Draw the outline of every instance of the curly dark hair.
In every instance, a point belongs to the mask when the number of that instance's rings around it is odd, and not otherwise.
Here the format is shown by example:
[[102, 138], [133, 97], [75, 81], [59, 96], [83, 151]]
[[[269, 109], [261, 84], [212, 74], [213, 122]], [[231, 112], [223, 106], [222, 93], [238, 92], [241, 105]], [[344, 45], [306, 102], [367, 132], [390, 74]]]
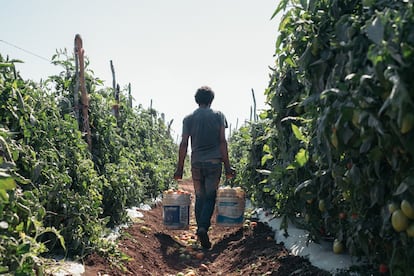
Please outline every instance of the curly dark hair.
[[210, 87], [206, 86], [201, 86], [196, 92], [195, 96], [195, 100], [197, 104], [201, 104], [210, 105], [212, 102], [214, 98], [214, 92]]

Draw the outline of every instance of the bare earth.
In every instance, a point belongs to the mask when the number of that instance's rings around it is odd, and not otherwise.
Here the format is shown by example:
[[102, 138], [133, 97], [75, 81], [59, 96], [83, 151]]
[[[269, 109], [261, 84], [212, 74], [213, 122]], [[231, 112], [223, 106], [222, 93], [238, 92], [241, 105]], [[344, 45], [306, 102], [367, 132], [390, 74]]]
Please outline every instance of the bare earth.
[[[165, 275], [224, 275], [228, 276], [237, 275], [331, 275], [311, 265], [309, 261], [301, 257], [291, 255], [283, 245], [273, 240], [274, 233], [270, 227], [252, 219], [250, 226], [239, 227], [224, 227], [213, 224], [209, 234], [213, 247], [208, 251], [203, 251], [196, 241], [194, 215], [190, 220], [190, 226], [188, 230], [169, 230], [163, 225], [162, 206], [155, 206], [149, 211], [142, 211], [144, 215], [143, 221], [138, 221], [126, 229], [119, 241], [119, 249], [131, 258], [124, 262], [122, 268], [110, 264], [110, 262], [94, 254], [85, 259], [85, 276], [106, 275], [148, 275], [152, 276]], [[193, 192], [192, 182], [184, 181], [181, 185], [181, 189]]]

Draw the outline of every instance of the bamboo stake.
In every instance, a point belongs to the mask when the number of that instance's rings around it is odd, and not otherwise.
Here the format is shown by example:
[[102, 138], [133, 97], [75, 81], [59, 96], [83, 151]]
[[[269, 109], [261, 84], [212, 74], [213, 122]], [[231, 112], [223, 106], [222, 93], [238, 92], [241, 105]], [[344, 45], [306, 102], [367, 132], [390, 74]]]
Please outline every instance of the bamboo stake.
[[110, 66], [112, 74], [112, 84], [114, 96], [115, 99], [116, 96], [116, 84], [115, 71], [114, 66], [112, 60], [110, 60]]
[[154, 120], [155, 118], [152, 107], [152, 100], [151, 98], [150, 104], [150, 108], [149, 110], [151, 118], [150, 117], [151, 121], [151, 129], [149, 131], [151, 132], [149, 136], [150, 138], [150, 145], [153, 146], [153, 134], [152, 134], [154, 126]]
[[174, 120], [173, 119], [169, 122], [167, 130], [168, 134], [172, 133], [171, 132], [171, 126]]
[[75, 62], [75, 78], [74, 97], [74, 107], [75, 117], [79, 123], [79, 85], [80, 87], [79, 80], [79, 49], [77, 45], [76, 36], [74, 42]]
[[115, 102], [115, 103], [112, 108], [113, 113], [116, 118], [120, 117], [119, 116], [119, 98], [120, 88], [118, 83], [118, 85], [116, 84], [115, 71], [114, 66], [112, 60], [110, 60], [110, 64], [112, 75], [112, 83]]
[[89, 110], [89, 100], [86, 88], [85, 79], [85, 72], [84, 53], [83, 44], [81, 36], [78, 33], [75, 37], [75, 43], [78, 50], [79, 66], [79, 75], [81, 95], [82, 114], [83, 124], [83, 131], [86, 135], [86, 139], [90, 152], [92, 148], [91, 133], [90, 129], [88, 112]]
[[256, 105], [256, 101], [255, 94], [253, 88], [251, 89], [252, 93], [254, 106], [253, 110], [254, 108], [253, 113], [253, 118], [254, 122], [257, 122], [257, 116]]

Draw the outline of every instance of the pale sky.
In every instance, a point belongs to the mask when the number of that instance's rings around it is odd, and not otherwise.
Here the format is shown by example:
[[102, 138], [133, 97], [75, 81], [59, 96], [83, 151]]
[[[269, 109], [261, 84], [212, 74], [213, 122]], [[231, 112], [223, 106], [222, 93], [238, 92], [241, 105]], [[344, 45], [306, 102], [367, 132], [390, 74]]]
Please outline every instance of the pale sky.
[[36, 81], [61, 71], [61, 68], [53, 66], [45, 60], [8, 44], [10, 43], [49, 60], [57, 49], [66, 49], [73, 53], [73, 41], [77, 32], [82, 36], [85, 53], [96, 76], [105, 81], [105, 86], [112, 87], [112, 77], [110, 67], [110, 59], [114, 63], [117, 83], [124, 87], [131, 83], [135, 103], [148, 107], [152, 99], [154, 109], [165, 114], [167, 122], [173, 120], [173, 138], [177, 139], [181, 135], [182, 119], [197, 107], [194, 98], [195, 90], [202, 85], [209, 85], [217, 94], [211, 108], [223, 111], [233, 129], [238, 119], [238, 127], [250, 117], [250, 109], [253, 104], [251, 89], [255, 90], [258, 110], [266, 108], [264, 92], [269, 82], [271, 71], [268, 67], [274, 67], [275, 42], [277, 38], [278, 19], [270, 19], [279, 2], [274, 0], [121, 0], [117, 1], [101, 0], [73, 0], [69, 1], [47, 0], [30, 1], [26, 0], [0, 0], [2, 15], [0, 19], [0, 54], [26, 62], [17, 66], [24, 79], [32, 79]]

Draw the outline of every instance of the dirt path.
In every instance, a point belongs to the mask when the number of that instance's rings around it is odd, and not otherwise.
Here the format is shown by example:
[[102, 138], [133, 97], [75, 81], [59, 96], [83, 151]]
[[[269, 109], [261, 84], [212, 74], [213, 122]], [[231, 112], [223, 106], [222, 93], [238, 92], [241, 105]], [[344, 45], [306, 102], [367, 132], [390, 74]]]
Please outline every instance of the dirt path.
[[[194, 216], [190, 219], [190, 230], [170, 230], [163, 227], [162, 206], [155, 206], [152, 210], [144, 211], [144, 218], [127, 229], [119, 241], [119, 247], [131, 260], [124, 262], [124, 270], [110, 265], [108, 261], [96, 255], [90, 256], [85, 263], [85, 276], [106, 275], [184, 275], [188, 276], [195, 275], [310, 275], [331, 275], [311, 265], [308, 260], [289, 254], [282, 244], [278, 244], [273, 240], [274, 232], [265, 224], [255, 221], [248, 227], [224, 227], [213, 224], [209, 233], [213, 246], [211, 250], [204, 253], [196, 242]], [[181, 188], [192, 192], [192, 182], [182, 182]]]

